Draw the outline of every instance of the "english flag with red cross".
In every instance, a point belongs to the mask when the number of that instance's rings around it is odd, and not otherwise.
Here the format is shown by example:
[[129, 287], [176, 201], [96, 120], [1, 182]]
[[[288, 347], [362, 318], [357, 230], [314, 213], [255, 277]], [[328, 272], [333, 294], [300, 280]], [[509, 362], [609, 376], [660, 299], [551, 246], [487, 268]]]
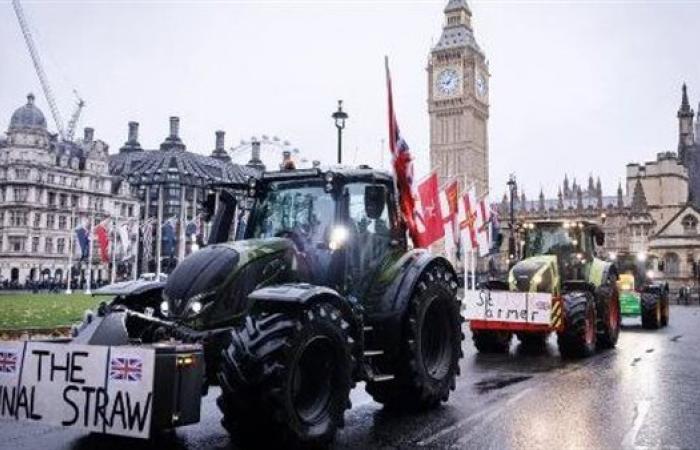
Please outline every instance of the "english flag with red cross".
[[441, 210], [443, 214], [444, 239], [445, 251], [447, 258], [454, 264], [459, 258], [460, 233], [459, 208], [460, 199], [459, 198], [459, 185], [458, 181], [454, 180], [446, 184], [440, 192], [440, 200]]
[[477, 236], [479, 251], [479, 256], [485, 256], [490, 253], [492, 240], [491, 237], [491, 219], [492, 221], [490, 206], [488, 198], [488, 194], [479, 201], [479, 204], [477, 210]]

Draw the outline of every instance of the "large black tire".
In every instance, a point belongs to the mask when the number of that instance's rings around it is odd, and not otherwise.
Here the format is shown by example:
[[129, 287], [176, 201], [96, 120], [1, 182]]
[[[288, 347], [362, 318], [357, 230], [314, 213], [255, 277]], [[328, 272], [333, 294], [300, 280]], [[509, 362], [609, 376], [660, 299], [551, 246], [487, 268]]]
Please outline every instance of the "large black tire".
[[461, 330], [463, 319], [460, 313], [460, 303], [457, 297], [452, 273], [437, 265], [422, 274], [412, 295], [404, 318], [402, 344], [398, 357], [391, 361], [385, 361], [381, 368], [385, 373], [394, 373], [394, 380], [377, 382], [367, 381], [366, 390], [374, 399], [388, 408], [418, 410], [433, 408], [448, 400], [450, 391], [455, 389], [457, 376], [460, 372], [459, 361], [462, 356], [461, 344], [464, 336]]
[[558, 333], [558, 345], [560, 353], [563, 358], [581, 358], [589, 356], [595, 352], [597, 339], [596, 326], [596, 305], [592, 294], [588, 292], [570, 292], [563, 295], [564, 323], [564, 330]]
[[350, 407], [349, 393], [354, 384], [351, 376], [353, 369], [353, 341], [347, 333], [348, 325], [337, 308], [327, 304], [317, 304], [306, 309], [291, 313], [279, 313], [247, 318], [245, 326], [233, 333], [229, 347], [223, 351], [219, 377], [222, 393], [216, 402], [224, 415], [221, 423], [232, 435], [234, 439], [260, 447], [266, 445], [306, 448], [325, 447], [331, 443], [338, 429], [344, 426], [344, 411]]
[[480, 353], [508, 353], [509, 351], [513, 334], [511, 332], [503, 331], [494, 331], [472, 330], [472, 339], [475, 346]]
[[515, 334], [523, 347], [535, 349], [544, 347], [546, 343], [549, 333], [533, 332], [521, 332]]
[[662, 326], [663, 312], [662, 297], [656, 293], [641, 293], [641, 311], [642, 327], [645, 329], [657, 329]]
[[614, 279], [610, 278], [596, 290], [597, 316], [597, 347], [600, 349], [610, 349], [616, 346], [619, 336], [621, 328], [621, 312], [619, 300], [619, 293]]

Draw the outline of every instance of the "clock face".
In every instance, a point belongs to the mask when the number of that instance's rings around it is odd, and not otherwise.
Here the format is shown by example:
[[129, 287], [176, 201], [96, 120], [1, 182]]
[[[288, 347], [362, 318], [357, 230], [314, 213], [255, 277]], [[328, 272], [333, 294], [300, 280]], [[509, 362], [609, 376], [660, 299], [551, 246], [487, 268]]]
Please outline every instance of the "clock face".
[[476, 79], [476, 89], [478, 94], [483, 97], [486, 94], [487, 90], [486, 82], [483, 76], [484, 75], [479, 74]]
[[460, 77], [457, 71], [453, 69], [445, 69], [438, 74], [436, 86], [439, 92], [444, 95], [452, 95], [458, 91], [460, 81]]

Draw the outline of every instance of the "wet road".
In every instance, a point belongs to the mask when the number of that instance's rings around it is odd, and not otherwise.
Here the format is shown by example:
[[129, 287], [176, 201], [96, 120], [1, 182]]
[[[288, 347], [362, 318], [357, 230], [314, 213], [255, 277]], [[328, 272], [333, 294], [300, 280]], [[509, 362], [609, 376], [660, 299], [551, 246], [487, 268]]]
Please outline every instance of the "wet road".
[[[617, 348], [579, 362], [564, 362], [559, 359], [555, 339], [550, 339], [546, 349], [538, 354], [528, 354], [521, 349], [515, 339], [509, 355], [478, 355], [469, 341], [465, 343], [465, 357], [462, 363], [462, 374], [448, 404], [430, 413], [398, 416], [386, 413], [366, 395], [361, 386], [352, 393], [353, 409], [346, 415], [346, 428], [337, 436], [336, 449], [404, 448], [515, 449], [587, 448], [594, 449], [673, 448], [700, 449], [700, 308], [676, 306], [671, 309], [670, 327], [656, 331], [642, 330], [636, 321], [627, 322]], [[205, 398], [202, 423], [178, 430], [175, 435], [150, 442], [84, 434], [21, 423], [0, 423], [0, 448], [49, 450], [53, 449], [182, 448], [192, 449], [233, 448], [227, 435], [219, 424], [219, 414], [214, 403], [216, 391]]]

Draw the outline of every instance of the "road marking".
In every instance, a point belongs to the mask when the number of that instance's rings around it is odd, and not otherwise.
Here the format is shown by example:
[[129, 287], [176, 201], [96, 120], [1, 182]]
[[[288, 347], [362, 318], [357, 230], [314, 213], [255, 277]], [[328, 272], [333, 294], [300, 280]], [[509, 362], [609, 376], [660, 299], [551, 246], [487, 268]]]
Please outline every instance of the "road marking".
[[417, 446], [426, 446], [430, 445], [439, 439], [463, 427], [471, 422], [477, 421], [483, 418], [488, 419], [496, 416], [501, 413], [503, 409], [510, 406], [514, 402], [528, 394], [534, 388], [526, 388], [507, 400], [505, 404], [483, 409], [461, 420], [456, 423], [445, 428], [427, 438], [422, 440], [417, 443]]
[[636, 405], [635, 414], [631, 428], [626, 434], [621, 444], [621, 449], [634, 449], [634, 444], [650, 406], [649, 401], [643, 400]]

